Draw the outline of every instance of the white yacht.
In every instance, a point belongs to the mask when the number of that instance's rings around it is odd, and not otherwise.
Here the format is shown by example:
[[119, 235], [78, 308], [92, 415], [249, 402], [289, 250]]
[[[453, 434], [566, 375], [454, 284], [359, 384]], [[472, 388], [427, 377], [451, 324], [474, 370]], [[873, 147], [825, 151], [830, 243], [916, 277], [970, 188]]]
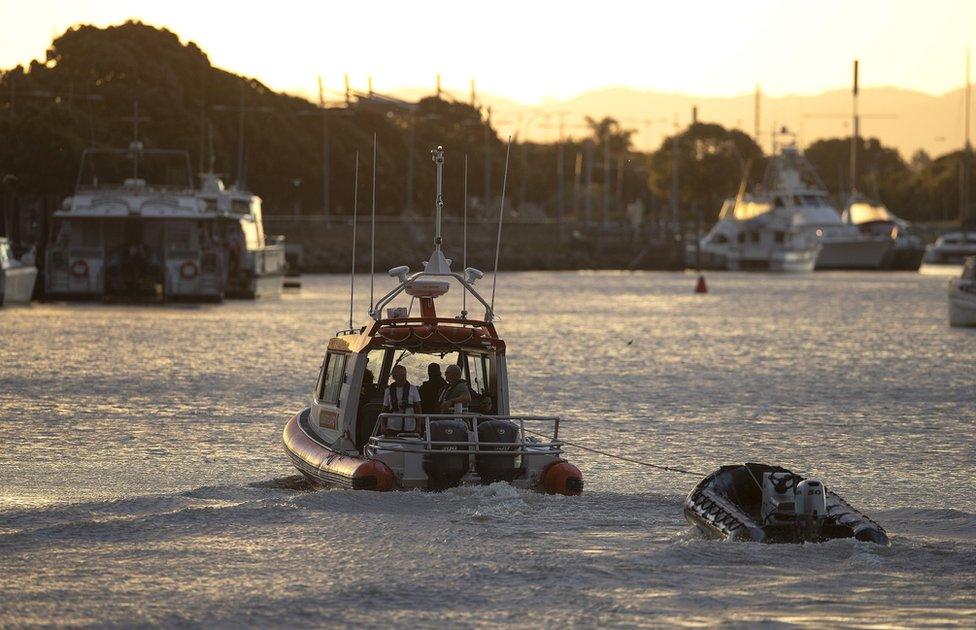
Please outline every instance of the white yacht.
[[926, 250], [923, 239], [918, 235], [910, 223], [891, 213], [884, 204], [869, 199], [860, 195], [850, 197], [843, 216], [844, 221], [857, 226], [863, 235], [889, 239], [889, 249], [882, 265], [882, 269], [918, 271]]
[[954, 231], [943, 234], [929, 247], [925, 256], [925, 264], [948, 265], [961, 265], [968, 256], [976, 256], [976, 229], [966, 231]]
[[804, 234], [818, 239], [821, 246], [815, 269], [882, 269], [892, 244], [890, 235], [881, 236], [865, 234], [855, 225], [844, 220], [830, 199], [828, 192], [813, 168], [795, 145], [788, 145], [782, 147], [769, 161], [764, 179], [762, 200], [777, 209], [782, 208], [795, 215], [796, 226]]
[[7, 238], [0, 237], [0, 307], [15, 304], [26, 304], [30, 302], [33, 292], [38, 271], [34, 265], [33, 250], [23, 255], [19, 260], [14, 257], [11, 245]]
[[970, 257], [966, 259], [961, 277], [950, 281], [948, 289], [949, 316], [950, 326], [976, 326], [976, 257]]
[[693, 245], [687, 252], [689, 266], [700, 266], [707, 269], [734, 270], [762, 270], [788, 272], [812, 272], [821, 246], [818, 239], [800, 229], [798, 214], [784, 207], [777, 208], [767, 201], [743, 195], [726, 200], [720, 213], [719, 220], [709, 233], [699, 241], [701, 260], [697, 261], [700, 252]]
[[279, 294], [284, 265], [284, 247], [278, 240], [266, 244], [261, 221], [260, 199], [245, 191], [225, 190], [216, 175], [206, 175], [201, 191], [193, 186], [188, 154], [184, 151], [148, 150], [136, 139], [128, 149], [87, 149], [83, 155], [75, 194], [64, 201], [62, 209], [54, 214], [54, 226], [45, 259], [45, 295], [55, 299], [102, 299], [108, 301], [218, 301], [226, 297], [253, 297], [269, 293]]

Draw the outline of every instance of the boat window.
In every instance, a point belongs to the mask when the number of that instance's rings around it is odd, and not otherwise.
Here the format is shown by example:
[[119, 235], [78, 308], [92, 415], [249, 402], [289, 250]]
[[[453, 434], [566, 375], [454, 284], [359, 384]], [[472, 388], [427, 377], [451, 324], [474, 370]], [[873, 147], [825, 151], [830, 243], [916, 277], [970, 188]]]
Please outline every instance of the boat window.
[[746, 239], [746, 235], [745, 232], [739, 232], [737, 236], [737, 239], [738, 243], [744, 243]]
[[774, 200], [774, 206], [778, 208], [780, 208], [784, 207], [784, 202], [782, 197], [778, 196], [776, 196]]
[[756, 243], [758, 243], [760, 239], [760, 235], [758, 231], [751, 231], [750, 234], [750, 238], [751, 242]]
[[323, 372], [323, 377], [320, 381], [318, 396], [319, 401], [329, 404], [338, 404], [341, 387], [343, 382], [346, 364], [348, 357], [346, 354], [336, 353], [330, 353], [326, 354], [325, 368]]
[[468, 372], [467, 378], [473, 393], [482, 395], [486, 395], [489, 389], [488, 385], [489, 381], [488, 364], [485, 356], [480, 355], [467, 355]]
[[723, 234], [717, 234], [712, 238], [712, 242], [718, 244], [723, 244], [728, 242], [728, 238]]
[[783, 243], [785, 240], [785, 233], [782, 231], [775, 231], [774, 236], [775, 242], [778, 243]]

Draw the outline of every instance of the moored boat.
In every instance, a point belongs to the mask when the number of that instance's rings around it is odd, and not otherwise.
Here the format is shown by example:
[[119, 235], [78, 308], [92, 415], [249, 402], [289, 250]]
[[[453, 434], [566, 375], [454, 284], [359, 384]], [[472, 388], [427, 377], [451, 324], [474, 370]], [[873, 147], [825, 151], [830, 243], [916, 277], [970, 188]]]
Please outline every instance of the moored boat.
[[33, 292], [38, 271], [33, 262], [33, 252], [29, 252], [18, 259], [14, 257], [13, 249], [7, 238], [0, 237], [0, 306], [6, 306], [16, 304], [26, 304], [30, 302]]
[[818, 480], [806, 479], [782, 467], [753, 463], [724, 466], [702, 480], [687, 497], [684, 504], [684, 513], [687, 520], [707, 536], [726, 540], [777, 543], [820, 542], [831, 539], [850, 538], [887, 546], [890, 540], [883, 528], [828, 489]]
[[951, 280], [948, 287], [948, 297], [949, 319], [951, 326], [966, 327], [976, 326], [976, 256], [966, 258], [961, 278]]
[[[484, 274], [473, 267], [456, 273], [441, 249], [440, 225], [443, 152], [439, 147], [434, 153], [437, 170], [437, 233], [434, 251], [421, 270], [412, 273], [406, 265], [389, 270], [397, 285], [369, 307], [370, 321], [362, 328], [340, 331], [329, 343], [309, 406], [287, 422], [283, 432], [283, 447], [296, 469], [317, 485], [381, 491], [399, 489], [442, 490], [456, 485], [507, 482], [517, 487], [567, 495], [580, 494], [584, 483], [578, 468], [565, 460], [558, 434], [560, 418], [511, 414], [509, 407], [509, 387], [505, 343], [496, 332], [494, 309], [473, 286]], [[410, 392], [409, 379], [427, 372], [433, 362], [464, 376], [470, 400], [450, 405], [435, 399], [433, 411], [426, 399], [421, 413], [409, 405], [393, 408], [384, 404], [384, 391], [391, 401], [398, 391]], [[470, 303], [484, 308], [483, 318], [471, 318], [464, 306], [458, 315], [438, 316], [434, 301], [445, 295], [453, 284], [459, 287]], [[409, 382], [403, 390], [385, 389], [395, 367], [404, 368]], [[409, 306], [392, 306], [396, 298], [410, 297]], [[410, 313], [415, 301], [419, 304], [419, 317]]]

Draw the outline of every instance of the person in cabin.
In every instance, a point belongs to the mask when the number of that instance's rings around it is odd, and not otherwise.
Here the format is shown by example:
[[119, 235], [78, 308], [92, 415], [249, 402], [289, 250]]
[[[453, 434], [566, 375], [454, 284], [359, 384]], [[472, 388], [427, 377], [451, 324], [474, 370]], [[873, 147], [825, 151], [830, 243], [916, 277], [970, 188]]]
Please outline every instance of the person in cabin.
[[404, 415], [387, 418], [384, 424], [384, 433], [395, 435], [401, 432], [419, 432], [417, 419], [413, 415], [422, 413], [421, 398], [417, 387], [409, 383], [405, 366], [397, 364], [392, 370], [391, 375], [394, 381], [386, 388], [383, 405], [385, 412]]
[[466, 382], [461, 378], [462, 374], [461, 369], [457, 364], [451, 364], [445, 370], [445, 376], [447, 384], [442, 391], [439, 400], [440, 408], [442, 412], [449, 413], [453, 411], [456, 404], [468, 405], [472, 399], [470, 390]]
[[433, 362], [428, 365], [428, 379], [419, 387], [419, 391], [422, 403], [422, 410], [424, 414], [434, 414], [438, 413], [440, 395], [447, 383], [441, 374], [441, 368], [438, 363]]
[[361, 391], [361, 400], [364, 402], [370, 402], [378, 399], [383, 396], [383, 390], [375, 382], [375, 378], [373, 372], [369, 369], [365, 369], [363, 377]]

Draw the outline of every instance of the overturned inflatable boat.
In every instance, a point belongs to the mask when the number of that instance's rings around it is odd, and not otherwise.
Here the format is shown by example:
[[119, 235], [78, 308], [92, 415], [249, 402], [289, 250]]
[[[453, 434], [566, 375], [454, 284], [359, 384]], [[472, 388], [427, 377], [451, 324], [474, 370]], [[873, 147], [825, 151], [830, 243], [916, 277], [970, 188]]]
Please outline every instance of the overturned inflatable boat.
[[838, 538], [852, 538], [885, 546], [889, 544], [888, 536], [880, 525], [854, 508], [836, 494], [830, 491], [818, 480], [806, 479], [782, 467], [753, 463], [724, 466], [701, 481], [684, 501], [685, 518], [708, 536], [719, 539], [778, 543], [820, 542]]

